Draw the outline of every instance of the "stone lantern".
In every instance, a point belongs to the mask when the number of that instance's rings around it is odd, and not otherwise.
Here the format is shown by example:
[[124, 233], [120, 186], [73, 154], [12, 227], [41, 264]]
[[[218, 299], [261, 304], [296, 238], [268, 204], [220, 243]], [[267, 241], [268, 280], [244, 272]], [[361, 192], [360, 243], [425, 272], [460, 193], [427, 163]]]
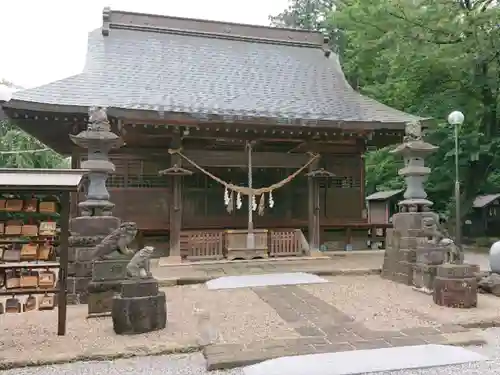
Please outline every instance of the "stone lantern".
[[[68, 274], [68, 302], [73, 303], [89, 303], [89, 309], [93, 310], [93, 305], [102, 303], [88, 298], [89, 288], [94, 273], [94, 278], [107, 280], [112, 273], [109, 268], [115, 264], [103, 264], [107, 261], [93, 262], [91, 257], [95, 246], [120, 225], [120, 219], [111, 215], [114, 205], [110, 200], [110, 195], [106, 186], [106, 181], [109, 174], [115, 171], [115, 166], [109, 159], [108, 154], [111, 149], [121, 147], [124, 143], [120, 137], [111, 131], [105, 108], [93, 107], [89, 111], [89, 121], [87, 129], [76, 135], [70, 135], [71, 140], [77, 145], [87, 150], [87, 160], [82, 163], [82, 169], [88, 170], [87, 176], [88, 184], [85, 200], [78, 204], [82, 216], [70, 220], [69, 258], [70, 262]], [[125, 265], [128, 260], [120, 262]], [[95, 272], [95, 268], [102, 272]]]

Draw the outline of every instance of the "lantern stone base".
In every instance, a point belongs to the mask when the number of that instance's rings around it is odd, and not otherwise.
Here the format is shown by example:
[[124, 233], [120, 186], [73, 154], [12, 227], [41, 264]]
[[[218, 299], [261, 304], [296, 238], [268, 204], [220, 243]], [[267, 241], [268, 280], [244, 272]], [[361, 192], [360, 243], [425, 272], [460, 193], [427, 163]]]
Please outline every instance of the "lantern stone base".
[[89, 284], [88, 289], [88, 317], [98, 317], [111, 314], [113, 297], [121, 291], [121, 285], [127, 278], [127, 272], [126, 268], [129, 262], [129, 259], [121, 259], [111, 260], [98, 260], [93, 262], [92, 275], [92, 280]]
[[158, 282], [154, 278], [143, 280], [133, 280], [125, 281], [122, 285], [121, 294], [114, 297], [113, 300], [112, 312], [113, 328], [116, 334], [134, 334], [145, 333], [165, 328], [167, 319], [166, 300], [165, 293], [158, 290]]
[[476, 273], [479, 272], [479, 266], [466, 264], [450, 264], [446, 263], [437, 267], [437, 275], [434, 283], [433, 300], [437, 305], [455, 308], [470, 308], [477, 307], [477, 284]]

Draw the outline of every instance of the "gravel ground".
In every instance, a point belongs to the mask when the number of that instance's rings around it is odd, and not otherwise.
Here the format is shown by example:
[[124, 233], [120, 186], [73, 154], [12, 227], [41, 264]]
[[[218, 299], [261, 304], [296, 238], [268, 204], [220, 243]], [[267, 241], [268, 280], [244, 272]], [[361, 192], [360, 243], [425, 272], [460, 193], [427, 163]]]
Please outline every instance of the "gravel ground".
[[[105, 362], [84, 362], [62, 365], [26, 368], [3, 371], [1, 375], [83, 375], [96, 374], [121, 375], [244, 375], [240, 369], [228, 371], [216, 371], [208, 373], [204, 368], [204, 361], [200, 353], [189, 355], [164, 356], [127, 359]], [[490, 343], [485, 347], [472, 349], [488, 356], [490, 360], [482, 362], [417, 370], [408, 370], [378, 373], [371, 373], [375, 375], [473, 375], [487, 375], [500, 374], [500, 329], [489, 329], [485, 333]]]
[[325, 284], [308, 284], [301, 287], [326, 302], [335, 306], [373, 330], [390, 330], [453, 323], [459, 324], [475, 322], [493, 321], [498, 320], [500, 309], [500, 298], [490, 295], [478, 294], [478, 307], [474, 309], [454, 309], [452, 314], [449, 308], [438, 306], [433, 303], [431, 296], [415, 291], [405, 285], [395, 283], [375, 276], [338, 276], [326, 278], [332, 282]]
[[[166, 329], [142, 335], [130, 336], [120, 336], [113, 333], [111, 318], [102, 318], [86, 319], [87, 305], [72, 306], [68, 307], [67, 334], [61, 337], [56, 335], [57, 310], [47, 311], [34, 311], [18, 314], [8, 314], [0, 315], [0, 367], [12, 361], [29, 361], [33, 363], [78, 359], [83, 357], [110, 356], [119, 353], [123, 356], [139, 352], [149, 355], [178, 352], [199, 345], [208, 335], [223, 343], [232, 343], [279, 338], [292, 338], [297, 336], [294, 330], [286, 324], [270, 306], [264, 302], [250, 289], [209, 291], [202, 285], [172, 287], [165, 289], [167, 298], [168, 322]], [[203, 313], [209, 317], [209, 324], [203, 325]], [[216, 326], [215, 337], [205, 331], [210, 330]]]

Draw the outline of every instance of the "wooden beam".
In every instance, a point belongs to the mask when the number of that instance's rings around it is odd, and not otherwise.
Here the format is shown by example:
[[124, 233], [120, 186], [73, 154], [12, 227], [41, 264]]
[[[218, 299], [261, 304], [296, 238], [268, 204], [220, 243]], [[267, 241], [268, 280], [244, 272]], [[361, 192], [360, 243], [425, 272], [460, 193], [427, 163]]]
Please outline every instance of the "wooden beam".
[[[186, 150], [182, 153], [199, 165], [205, 167], [247, 167], [247, 157], [245, 152], [242, 148], [242, 151], [208, 151]], [[310, 158], [308, 154], [296, 153], [259, 152], [252, 152], [252, 165], [256, 168], [295, 168], [303, 166]]]

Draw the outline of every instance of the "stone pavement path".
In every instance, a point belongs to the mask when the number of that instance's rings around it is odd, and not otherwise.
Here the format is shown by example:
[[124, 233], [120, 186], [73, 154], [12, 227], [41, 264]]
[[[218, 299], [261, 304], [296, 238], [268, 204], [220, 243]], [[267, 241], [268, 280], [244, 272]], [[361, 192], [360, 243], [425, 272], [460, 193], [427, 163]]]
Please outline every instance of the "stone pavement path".
[[[429, 315], [424, 317], [426, 323], [420, 323], [417, 311], [412, 321], [404, 323], [398, 321], [393, 329], [376, 330], [371, 328], [356, 316], [350, 316], [335, 306], [309, 292], [305, 288], [319, 288], [313, 284], [305, 286], [279, 286], [252, 288], [253, 292], [263, 301], [274, 309], [281, 319], [296, 332], [297, 337], [281, 338], [249, 342], [241, 342], [228, 344], [218, 343], [204, 348], [208, 369], [221, 369], [237, 367], [259, 362], [267, 359], [285, 356], [400, 346], [431, 344], [475, 345], [485, 343], [474, 331], [457, 324], [441, 323]], [[381, 309], [387, 308], [386, 300]], [[407, 293], [418, 293], [410, 289]], [[327, 288], [328, 283], [321, 286]], [[332, 278], [333, 282], [339, 278]]]

